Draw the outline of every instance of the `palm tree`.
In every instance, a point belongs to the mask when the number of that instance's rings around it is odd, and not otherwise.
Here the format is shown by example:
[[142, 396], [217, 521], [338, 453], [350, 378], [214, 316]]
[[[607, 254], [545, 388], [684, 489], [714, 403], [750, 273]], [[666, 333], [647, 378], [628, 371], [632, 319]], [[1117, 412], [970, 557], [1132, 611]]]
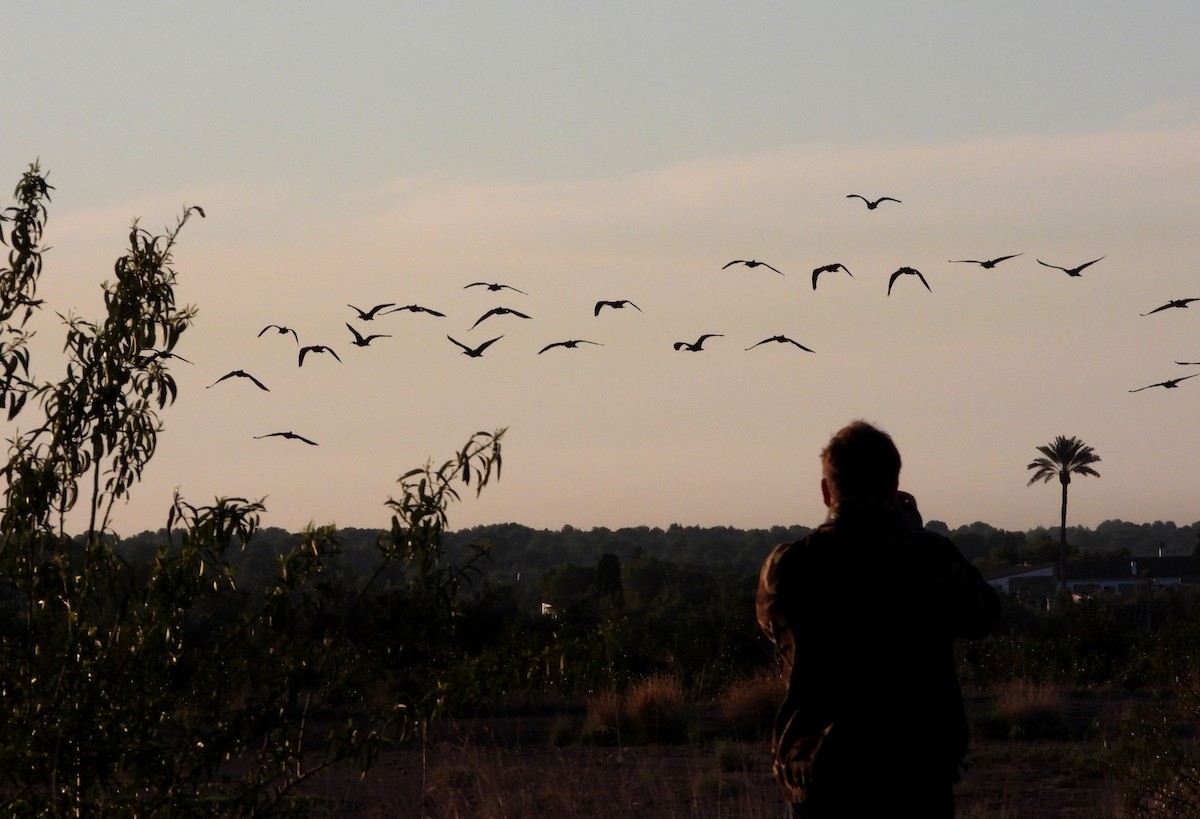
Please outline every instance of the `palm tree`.
[[1068, 489], [1072, 474], [1101, 477], [1091, 465], [1101, 460], [1091, 448], [1075, 437], [1057, 436], [1052, 443], [1036, 447], [1044, 455], [1028, 464], [1027, 469], [1036, 470], [1026, 485], [1031, 485], [1037, 481], [1048, 482], [1056, 476], [1062, 487], [1060, 539], [1060, 577], [1064, 590], [1066, 586], [1065, 572], [1066, 552], [1066, 532]]

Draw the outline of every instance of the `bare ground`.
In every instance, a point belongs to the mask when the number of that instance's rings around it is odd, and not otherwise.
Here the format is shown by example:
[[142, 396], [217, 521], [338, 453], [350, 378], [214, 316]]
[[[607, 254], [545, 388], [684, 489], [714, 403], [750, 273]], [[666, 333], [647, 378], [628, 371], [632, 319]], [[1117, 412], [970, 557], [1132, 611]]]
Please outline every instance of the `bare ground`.
[[[717, 819], [780, 818], [787, 814], [778, 788], [771, 778], [766, 747], [759, 742], [718, 746], [548, 747], [544, 745], [489, 745], [471, 741], [444, 740], [425, 749], [388, 750], [365, 777], [350, 771], [332, 771], [306, 789], [334, 817], [428, 817], [437, 819], [554, 817], [588, 819], [593, 817]], [[1119, 816], [1120, 782], [1104, 765], [1091, 764], [1078, 743], [1021, 743], [1006, 741], [977, 744], [972, 754], [973, 764], [957, 791], [960, 818], [969, 819], [1036, 819], [1043, 817], [1090, 819]]]

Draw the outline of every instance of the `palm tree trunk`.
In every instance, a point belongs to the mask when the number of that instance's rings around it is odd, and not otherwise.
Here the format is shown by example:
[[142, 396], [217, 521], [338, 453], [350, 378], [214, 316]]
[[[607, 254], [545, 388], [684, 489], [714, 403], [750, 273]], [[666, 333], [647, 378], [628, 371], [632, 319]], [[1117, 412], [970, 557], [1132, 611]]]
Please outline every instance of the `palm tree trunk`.
[[1060, 530], [1060, 566], [1059, 568], [1061, 585], [1064, 592], [1067, 588], [1067, 583], [1065, 573], [1065, 567], [1067, 556], [1067, 544], [1066, 535], [1068, 491], [1069, 477], [1064, 474], [1061, 481], [1062, 487], [1061, 521]]

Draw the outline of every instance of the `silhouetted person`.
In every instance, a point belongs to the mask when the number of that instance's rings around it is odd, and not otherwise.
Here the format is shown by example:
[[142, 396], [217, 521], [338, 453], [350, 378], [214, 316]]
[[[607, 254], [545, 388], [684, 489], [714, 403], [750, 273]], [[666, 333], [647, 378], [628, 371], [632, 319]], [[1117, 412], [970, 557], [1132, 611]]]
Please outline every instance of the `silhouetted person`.
[[804, 539], [776, 547], [762, 568], [757, 598], [758, 622], [781, 653], [788, 690], [776, 718], [772, 741], [773, 767], [797, 818], [910, 816], [927, 819], [954, 816], [953, 786], [967, 749], [968, 731], [953, 655], [953, 638], [983, 636], [993, 628], [999, 615], [999, 596], [947, 538], [925, 531], [913, 497], [897, 491], [901, 458], [889, 435], [859, 420], [838, 431], [822, 452], [822, 494], [829, 511], [827, 521]]

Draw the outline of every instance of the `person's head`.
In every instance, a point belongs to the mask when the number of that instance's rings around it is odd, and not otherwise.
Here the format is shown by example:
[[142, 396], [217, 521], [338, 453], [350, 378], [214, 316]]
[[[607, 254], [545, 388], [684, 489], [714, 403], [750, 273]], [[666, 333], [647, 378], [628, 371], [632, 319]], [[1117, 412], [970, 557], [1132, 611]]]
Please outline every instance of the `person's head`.
[[826, 506], [835, 507], [842, 502], [850, 499], [890, 503], [895, 501], [901, 465], [900, 455], [890, 435], [861, 420], [853, 422], [840, 430], [833, 436], [821, 453], [823, 472], [821, 484]]

